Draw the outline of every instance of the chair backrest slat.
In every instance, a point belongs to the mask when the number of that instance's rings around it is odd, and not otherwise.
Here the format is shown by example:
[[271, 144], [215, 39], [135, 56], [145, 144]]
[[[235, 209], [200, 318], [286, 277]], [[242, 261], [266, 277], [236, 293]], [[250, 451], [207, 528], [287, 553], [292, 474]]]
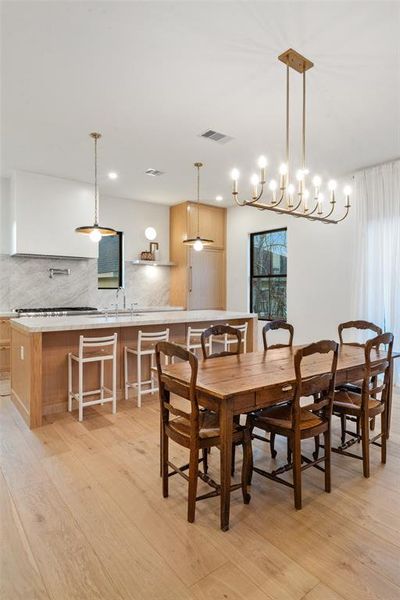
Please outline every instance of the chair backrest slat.
[[[204, 359], [241, 354], [241, 348], [242, 333], [239, 328], [223, 324], [218, 325], [215, 325], [208, 328], [202, 333], [201, 338], [202, 351]], [[235, 350], [226, 350], [219, 352], [207, 354], [207, 346], [209, 346], [209, 338], [216, 336], [226, 336], [235, 336], [237, 341]]]
[[[191, 435], [198, 435], [199, 431], [199, 409], [197, 400], [196, 387], [198, 367], [198, 360], [195, 354], [176, 344], [166, 341], [161, 341], [156, 344], [156, 361], [159, 384], [159, 391], [161, 414], [164, 422], [168, 422], [170, 414], [187, 419], [190, 423]], [[184, 384], [179, 382], [170, 375], [164, 372], [160, 354], [162, 354], [170, 359], [178, 358], [182, 361], [187, 362], [190, 373], [190, 379], [188, 384]], [[190, 402], [190, 412], [186, 412], [180, 408], [176, 407], [171, 400], [171, 394], [174, 394]]]
[[116, 354], [117, 338], [117, 333], [112, 334], [111, 336], [97, 337], [86, 337], [82, 335], [79, 336], [79, 354], [80, 358], [84, 358], [83, 357], [85, 350], [91, 349], [95, 349], [107, 348], [108, 353], [110, 351], [109, 347], [112, 346], [112, 354]]
[[359, 330], [370, 331], [378, 335], [382, 335], [382, 329], [378, 326], [371, 322], [363, 320], [355, 320], [342, 323], [338, 325], [338, 332], [340, 343], [359, 347], [364, 347], [365, 343], [358, 342], [354, 341], [346, 342], [343, 339], [343, 331], [349, 329], [354, 329]]
[[[262, 331], [263, 339], [264, 350], [288, 347], [292, 346], [293, 342], [294, 331], [294, 327], [290, 324], [283, 320], [275, 320], [265, 324]], [[287, 344], [282, 343], [270, 345], [268, 345], [267, 334], [270, 331], [276, 331], [279, 330], [285, 330], [289, 331], [289, 340]]]
[[393, 348], [394, 337], [392, 333], [388, 332], [376, 336], [365, 343], [365, 366], [363, 383], [362, 388], [362, 410], [367, 410], [371, 395], [375, 398], [379, 393], [381, 396], [380, 401], [387, 402], [389, 392], [390, 370]]

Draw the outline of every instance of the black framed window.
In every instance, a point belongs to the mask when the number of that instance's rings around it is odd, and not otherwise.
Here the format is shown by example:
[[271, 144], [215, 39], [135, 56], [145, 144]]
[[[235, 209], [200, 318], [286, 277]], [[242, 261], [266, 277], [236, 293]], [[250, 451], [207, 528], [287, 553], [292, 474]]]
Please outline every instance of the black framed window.
[[260, 320], [287, 319], [287, 228], [273, 230], [254, 233], [250, 235], [250, 305], [251, 311], [258, 314]]
[[117, 232], [117, 235], [111, 236], [103, 236], [99, 243], [98, 270], [98, 289], [116, 289], [123, 285], [123, 232]]

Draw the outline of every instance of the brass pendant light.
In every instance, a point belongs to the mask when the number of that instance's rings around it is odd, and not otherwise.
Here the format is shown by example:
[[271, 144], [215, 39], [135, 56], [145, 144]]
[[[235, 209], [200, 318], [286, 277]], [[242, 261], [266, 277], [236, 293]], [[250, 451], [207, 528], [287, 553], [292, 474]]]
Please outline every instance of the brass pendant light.
[[79, 227], [75, 229], [75, 232], [88, 235], [93, 242], [99, 242], [103, 236], [112, 236], [118, 233], [112, 228], [101, 226], [99, 224], [99, 194], [97, 176], [97, 142], [101, 137], [100, 133], [93, 132], [89, 134], [94, 140], [94, 167], [95, 181], [94, 185], [95, 201], [94, 224], [90, 226], [88, 225]]
[[196, 237], [187, 239], [182, 242], [188, 246], [192, 246], [194, 250], [198, 251], [202, 251], [204, 246], [210, 245], [215, 242], [213, 240], [204, 238], [200, 236], [200, 168], [204, 165], [200, 161], [193, 164], [197, 170], [197, 226]]

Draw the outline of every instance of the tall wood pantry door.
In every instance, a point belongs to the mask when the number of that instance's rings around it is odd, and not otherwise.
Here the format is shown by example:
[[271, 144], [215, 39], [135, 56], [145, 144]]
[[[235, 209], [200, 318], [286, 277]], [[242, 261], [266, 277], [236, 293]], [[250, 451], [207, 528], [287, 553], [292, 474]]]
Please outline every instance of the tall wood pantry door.
[[203, 309], [223, 309], [225, 306], [224, 251], [206, 248], [199, 252], [190, 248], [189, 265], [189, 279], [188, 310]]

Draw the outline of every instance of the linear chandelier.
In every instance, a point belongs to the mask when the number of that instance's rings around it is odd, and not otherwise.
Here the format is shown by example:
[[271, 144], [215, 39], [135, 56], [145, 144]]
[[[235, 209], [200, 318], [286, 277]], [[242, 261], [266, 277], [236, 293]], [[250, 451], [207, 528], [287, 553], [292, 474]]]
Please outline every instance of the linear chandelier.
[[[277, 58], [286, 65], [286, 162], [279, 167], [279, 183], [273, 179], [269, 180], [270, 201], [260, 201], [264, 194], [267, 182], [266, 175], [267, 159], [261, 155], [258, 160], [260, 175], [253, 174], [251, 178], [252, 190], [251, 200], [239, 200], [238, 189], [239, 170], [233, 169], [231, 173], [233, 184], [232, 194], [235, 201], [239, 206], [252, 206], [261, 210], [268, 210], [283, 214], [287, 214], [305, 218], [309, 220], [336, 224], [344, 220], [347, 216], [351, 207], [350, 203], [351, 187], [346, 185], [343, 191], [345, 199], [344, 212], [338, 219], [334, 214], [336, 202], [336, 181], [332, 180], [328, 181], [328, 188], [329, 208], [324, 210], [324, 196], [322, 190], [322, 181], [320, 176], [316, 175], [311, 180], [313, 199], [310, 203], [311, 192], [307, 187], [307, 181], [309, 174], [306, 162], [306, 72], [314, 66], [312, 62], [301, 55], [293, 49], [289, 49]], [[291, 181], [292, 173], [290, 158], [290, 99], [289, 92], [290, 68], [302, 74], [303, 81], [302, 108], [302, 148], [301, 167], [295, 173], [297, 186]]]
[[93, 242], [99, 242], [103, 236], [112, 236], [117, 234], [116, 230], [108, 227], [100, 226], [99, 223], [99, 193], [97, 176], [98, 172], [97, 157], [97, 142], [101, 137], [101, 133], [94, 132], [89, 135], [94, 141], [94, 224], [82, 226], [75, 229], [75, 232], [82, 234], [88, 235]]

